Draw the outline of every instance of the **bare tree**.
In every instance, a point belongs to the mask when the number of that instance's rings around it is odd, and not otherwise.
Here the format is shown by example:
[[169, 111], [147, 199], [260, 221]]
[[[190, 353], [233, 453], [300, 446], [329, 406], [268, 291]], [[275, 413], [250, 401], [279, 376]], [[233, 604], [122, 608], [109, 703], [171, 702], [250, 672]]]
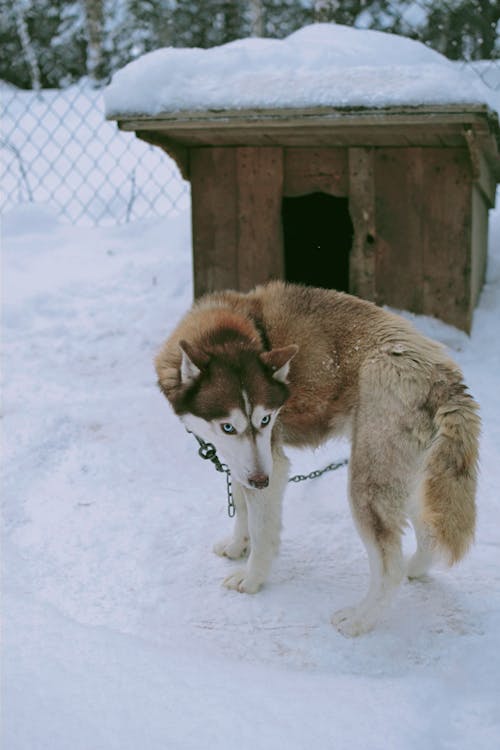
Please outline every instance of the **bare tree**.
[[28, 65], [30, 72], [32, 89], [39, 92], [41, 88], [41, 81], [40, 70], [37, 58], [28, 29], [26, 19], [26, 15], [30, 5], [29, 0], [17, 0], [15, 7], [15, 13], [17, 30], [24, 56]]
[[326, 22], [331, 21], [334, 15], [335, 11], [339, 10], [340, 4], [337, 0], [314, 0], [313, 5], [314, 20], [317, 22]]
[[84, 0], [85, 15], [86, 21], [87, 51], [87, 73], [89, 77], [95, 84], [99, 84], [102, 80], [104, 76], [103, 71], [103, 49], [104, 19], [103, 0]]
[[264, 37], [264, 23], [263, 4], [262, 0], [249, 0], [250, 21], [251, 27], [251, 36], [260, 37]]

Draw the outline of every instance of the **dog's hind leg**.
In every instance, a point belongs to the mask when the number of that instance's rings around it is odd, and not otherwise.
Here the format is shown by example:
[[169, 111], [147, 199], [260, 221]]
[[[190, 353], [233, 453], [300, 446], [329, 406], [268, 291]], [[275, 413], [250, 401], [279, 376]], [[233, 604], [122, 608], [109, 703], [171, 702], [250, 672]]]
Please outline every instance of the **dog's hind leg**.
[[429, 526], [421, 519], [419, 511], [410, 512], [411, 521], [414, 529], [417, 542], [417, 547], [415, 552], [408, 562], [407, 571], [408, 578], [413, 579], [419, 578], [425, 576], [435, 559], [435, 542], [433, 538]]
[[372, 396], [368, 407], [359, 409], [354, 421], [352, 453], [350, 463], [350, 501], [353, 517], [368, 554], [370, 570], [370, 580], [369, 589], [364, 599], [356, 606], [347, 608], [335, 613], [331, 621], [344, 635], [355, 636], [368, 631], [374, 626], [390, 601], [395, 590], [403, 579], [405, 571], [401, 542], [402, 531], [406, 523], [406, 507], [415, 477], [418, 455], [417, 447], [411, 436], [401, 429], [402, 414], [397, 402], [391, 403], [378, 398], [376, 391]]
[[389, 503], [399, 505], [398, 496], [400, 489], [390, 484], [380, 485], [371, 477], [361, 483], [358, 478], [351, 479], [351, 504], [354, 520], [368, 554], [370, 573], [369, 589], [363, 600], [357, 605], [337, 611], [332, 618], [332, 622], [343, 635], [356, 636], [372, 629], [391, 600], [394, 590], [398, 587], [404, 576], [404, 565], [401, 544], [401, 516], [399, 512], [394, 519], [381, 509]]
[[234, 589], [246, 593], [256, 593], [269, 575], [273, 559], [278, 553], [280, 540], [282, 499], [288, 479], [289, 462], [280, 449], [275, 449], [273, 456], [273, 470], [268, 488], [260, 490], [244, 489], [248, 514], [248, 527], [250, 539], [250, 553], [246, 568], [236, 571], [225, 579], [224, 584], [227, 588]]
[[227, 557], [231, 559], [237, 559], [242, 557], [249, 551], [250, 541], [248, 527], [248, 515], [246, 502], [243, 488], [240, 484], [233, 481], [233, 497], [236, 513], [235, 523], [232, 535], [222, 540], [214, 545], [213, 550], [217, 555]]

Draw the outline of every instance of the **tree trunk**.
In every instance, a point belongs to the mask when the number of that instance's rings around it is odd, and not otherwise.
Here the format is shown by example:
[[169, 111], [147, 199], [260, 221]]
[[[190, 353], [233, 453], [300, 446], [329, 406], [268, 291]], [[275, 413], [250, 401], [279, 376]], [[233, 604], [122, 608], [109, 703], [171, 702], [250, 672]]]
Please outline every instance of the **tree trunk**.
[[224, 23], [225, 31], [224, 38], [224, 42], [227, 42], [239, 39], [241, 30], [240, 26], [241, 20], [241, 14], [239, 4], [232, 1], [223, 3]]
[[263, 5], [262, 0], [250, 0], [249, 4], [251, 28], [251, 36], [256, 37], [264, 37], [264, 26]]
[[314, 0], [313, 6], [314, 20], [316, 22], [330, 22], [333, 20], [335, 12], [339, 10], [341, 4], [336, 0]]
[[35, 52], [29, 33], [25, 15], [28, 5], [18, 0], [15, 9], [17, 30], [21, 44], [24, 56], [30, 70], [31, 81], [32, 89], [38, 92], [41, 88], [41, 81], [40, 70]]
[[479, 42], [479, 57], [483, 59], [493, 59], [494, 57], [497, 35], [496, 29], [500, 18], [500, 6], [496, 3], [485, 0], [480, 0], [480, 12], [479, 16], [481, 20], [481, 32]]
[[103, 62], [103, 45], [104, 21], [103, 0], [84, 0], [86, 20], [87, 52], [87, 73], [90, 79], [97, 85], [102, 82], [104, 77]]

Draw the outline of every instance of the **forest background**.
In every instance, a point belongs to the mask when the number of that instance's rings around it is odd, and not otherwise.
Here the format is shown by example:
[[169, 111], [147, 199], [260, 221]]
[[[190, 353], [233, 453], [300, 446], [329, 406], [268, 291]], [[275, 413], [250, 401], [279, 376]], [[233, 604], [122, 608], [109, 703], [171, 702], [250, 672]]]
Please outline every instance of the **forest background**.
[[0, 78], [23, 89], [64, 88], [87, 76], [97, 86], [107, 83], [114, 71], [146, 52], [165, 46], [206, 48], [249, 36], [281, 38], [310, 23], [330, 22], [400, 34], [420, 41], [454, 60], [498, 60], [500, 56], [499, 26], [500, 22], [500, 3], [496, 0], [395, 0], [229, 0], [75, 0], [71, 2], [60, 0], [0, 0], [0, 46], [3, 52], [0, 62]]

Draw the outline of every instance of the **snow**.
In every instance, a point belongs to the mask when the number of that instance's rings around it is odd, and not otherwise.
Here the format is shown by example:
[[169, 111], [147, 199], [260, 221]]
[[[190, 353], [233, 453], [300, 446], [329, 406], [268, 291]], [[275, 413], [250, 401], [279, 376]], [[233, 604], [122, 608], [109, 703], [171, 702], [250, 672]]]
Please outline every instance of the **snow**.
[[[3, 747], [13, 750], [105, 750], [231, 748], [326, 748], [493, 750], [500, 743], [500, 592], [499, 565], [500, 403], [498, 398], [500, 290], [500, 211], [493, 215], [489, 275], [476, 313], [471, 337], [432, 319], [411, 316], [419, 328], [447, 344], [483, 408], [478, 539], [468, 558], [453, 570], [437, 570], [426, 582], [404, 584], [391, 611], [375, 631], [356, 640], [345, 639], [329, 624], [332, 611], [361, 597], [367, 582], [367, 559], [347, 509], [345, 468], [311, 482], [288, 486], [282, 548], [268, 585], [254, 597], [228, 591], [219, 585], [234, 563], [212, 555], [211, 544], [228, 533], [224, 478], [196, 457], [196, 443], [182, 428], [156, 387], [151, 358], [192, 299], [189, 214], [117, 227], [79, 228], [63, 225], [43, 206], [21, 205], [5, 216], [3, 227], [4, 353], [3, 605]], [[293, 452], [293, 472], [306, 472], [347, 455], [347, 444], [332, 443], [317, 452]]]
[[419, 42], [393, 34], [332, 24], [315, 24], [297, 31], [285, 39], [243, 39], [209, 49], [164, 48], [145, 54], [116, 73], [104, 94], [107, 118], [121, 118], [137, 114], [146, 115], [205, 110], [328, 107], [357, 107], [376, 108], [396, 106], [463, 104], [485, 104], [500, 112], [500, 94], [485, 86], [473, 69], [458, 65]]

